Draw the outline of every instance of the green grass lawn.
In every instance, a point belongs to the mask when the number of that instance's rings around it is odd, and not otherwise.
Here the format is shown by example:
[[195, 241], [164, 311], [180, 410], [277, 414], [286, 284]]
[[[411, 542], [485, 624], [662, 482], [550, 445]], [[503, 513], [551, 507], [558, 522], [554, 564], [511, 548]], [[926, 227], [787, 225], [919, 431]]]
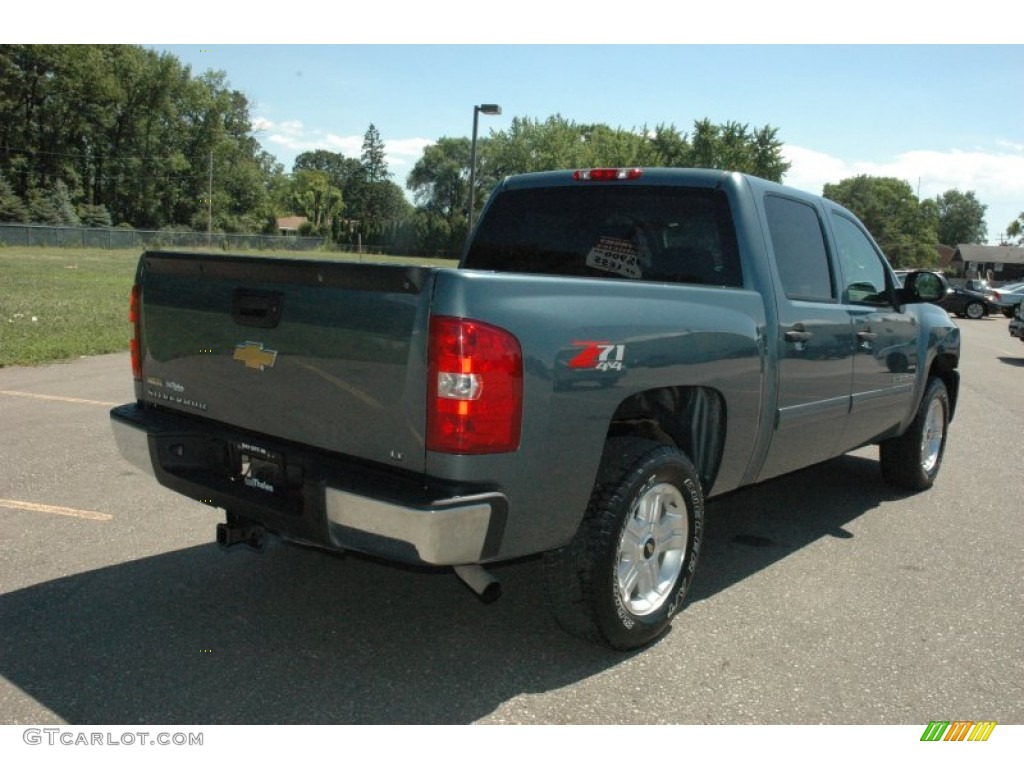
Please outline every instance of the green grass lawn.
[[[139, 252], [119, 250], [12, 247], [0, 247], [0, 366], [29, 365], [127, 350], [132, 331], [128, 318], [128, 303]], [[428, 260], [377, 256], [360, 257], [353, 254], [298, 253], [294, 252], [270, 253], [260, 251], [251, 255], [401, 263], [424, 263]], [[456, 262], [433, 260], [430, 265], [451, 266]]]

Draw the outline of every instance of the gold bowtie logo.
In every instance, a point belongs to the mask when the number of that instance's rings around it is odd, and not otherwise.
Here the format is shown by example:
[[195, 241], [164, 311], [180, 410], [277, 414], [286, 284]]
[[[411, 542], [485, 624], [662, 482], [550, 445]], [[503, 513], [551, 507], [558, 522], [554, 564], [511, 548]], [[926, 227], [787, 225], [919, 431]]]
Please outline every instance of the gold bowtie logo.
[[276, 361], [277, 351], [271, 350], [265, 350], [262, 343], [248, 341], [243, 344], [237, 345], [233, 355], [233, 359], [244, 363], [247, 368], [263, 371], [267, 367], [273, 367]]

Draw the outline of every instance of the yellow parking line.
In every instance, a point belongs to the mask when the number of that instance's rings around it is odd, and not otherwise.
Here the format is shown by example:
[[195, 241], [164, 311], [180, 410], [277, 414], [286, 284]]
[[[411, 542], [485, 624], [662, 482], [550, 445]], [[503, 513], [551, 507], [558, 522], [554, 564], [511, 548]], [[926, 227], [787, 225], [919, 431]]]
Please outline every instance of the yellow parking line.
[[101, 401], [86, 399], [61, 396], [49, 395], [15, 391], [0, 390], [0, 395], [4, 395], [51, 401], [55, 401], [71, 403], [95, 405], [107, 407], [112, 407], [118, 405], [119, 403]]
[[113, 516], [109, 514], [58, 506], [26, 502], [4, 499], [0, 499], [0, 507], [4, 507], [16, 509], [68, 516], [91, 520], [104, 522], [112, 520]]

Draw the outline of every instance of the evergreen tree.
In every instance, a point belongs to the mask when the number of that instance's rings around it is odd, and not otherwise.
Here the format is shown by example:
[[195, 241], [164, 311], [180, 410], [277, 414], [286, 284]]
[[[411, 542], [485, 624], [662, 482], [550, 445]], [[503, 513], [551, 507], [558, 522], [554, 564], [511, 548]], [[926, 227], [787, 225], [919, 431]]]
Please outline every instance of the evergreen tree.
[[361, 161], [364, 168], [366, 181], [370, 183], [377, 183], [389, 180], [391, 175], [388, 171], [385, 148], [384, 144], [375, 125], [371, 123], [365, 134], [362, 146]]
[[17, 194], [2, 173], [0, 173], [0, 222], [14, 222], [23, 223], [29, 220], [28, 210], [25, 204]]
[[48, 194], [41, 189], [31, 189], [28, 194], [27, 203], [30, 223], [58, 226], [63, 223], [61, 213], [54, 202], [52, 194]]
[[66, 184], [62, 181], [57, 181], [50, 195], [53, 204], [59, 214], [60, 220], [60, 224], [67, 226], [80, 226], [80, 220], [77, 213], [69, 190]]
[[79, 206], [78, 213], [81, 224], [86, 227], [105, 228], [112, 226], [112, 220], [110, 215], [104, 205], [91, 205], [87, 204]]

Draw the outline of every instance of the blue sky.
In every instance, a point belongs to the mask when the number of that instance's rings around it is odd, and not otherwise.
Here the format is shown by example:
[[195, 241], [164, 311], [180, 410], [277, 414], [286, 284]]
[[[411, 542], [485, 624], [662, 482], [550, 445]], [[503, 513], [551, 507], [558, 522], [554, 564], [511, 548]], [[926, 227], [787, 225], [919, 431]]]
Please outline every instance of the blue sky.
[[792, 166], [785, 182], [818, 193], [824, 184], [862, 173], [903, 178], [927, 198], [949, 189], [972, 190], [986, 206], [989, 240], [996, 238], [1024, 207], [1024, 46], [952, 45], [541, 45], [364, 45], [200, 43], [150, 47], [171, 52], [198, 73], [211, 69], [226, 71], [230, 85], [249, 96], [259, 142], [289, 170], [297, 153], [320, 147], [358, 158], [364, 131], [373, 122], [387, 145], [389, 168], [400, 186], [425, 146], [443, 136], [470, 136], [473, 104], [499, 103], [502, 116], [481, 116], [480, 135], [506, 128], [514, 116], [542, 119], [557, 113], [572, 120], [629, 128], [671, 123], [686, 131], [699, 118], [776, 126]]
[[171, 5], [145, 7], [119, 0], [85, 3], [53, 0], [42, 24], [36, 7], [24, 2], [5, 9], [0, 42], [116, 42], [142, 44], [172, 52], [198, 74], [208, 69], [224, 70], [232, 87], [248, 95], [260, 144], [289, 169], [297, 153], [320, 147], [358, 158], [365, 129], [373, 122], [386, 142], [390, 169], [400, 186], [425, 146], [443, 136], [470, 136], [473, 104], [499, 103], [504, 114], [481, 118], [481, 135], [506, 128], [514, 116], [544, 119], [556, 113], [573, 120], [633, 129], [670, 122], [686, 132], [698, 118], [776, 126], [792, 166], [785, 183], [819, 193], [824, 184], [862, 173], [903, 178], [925, 198], [951, 189], [972, 190], [986, 206], [990, 242], [1024, 210], [1024, 45], [1019, 44], [1022, 12], [1001, 0], [973, 0], [967, 7], [871, 0], [831, 6], [808, 0], [733, 0], [728, 3], [684, 3], [674, 0], [619, 4], [534, 0], [494, 3], [465, 0], [343, 2], [308, 0], [290, 5], [214, 4], [207, 0], [177, 0]]

